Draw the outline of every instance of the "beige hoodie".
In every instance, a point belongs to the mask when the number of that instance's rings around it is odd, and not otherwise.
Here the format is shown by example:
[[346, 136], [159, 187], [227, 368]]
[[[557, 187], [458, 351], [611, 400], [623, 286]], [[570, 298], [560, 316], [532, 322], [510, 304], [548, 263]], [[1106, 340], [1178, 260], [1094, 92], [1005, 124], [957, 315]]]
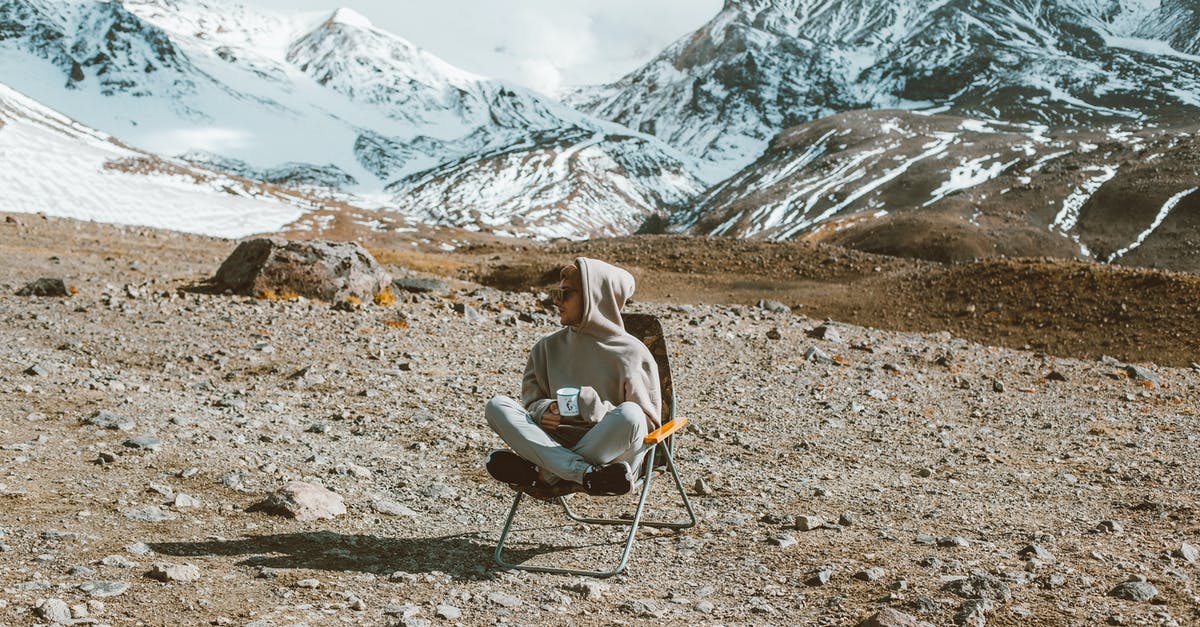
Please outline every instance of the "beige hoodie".
[[[648, 428], [652, 430], [661, 424], [661, 399], [656, 361], [641, 340], [625, 332], [619, 311], [634, 292], [635, 281], [627, 271], [598, 260], [581, 257], [574, 262], [580, 270], [583, 315], [581, 324], [564, 328], [541, 338], [532, 349], [523, 378], [522, 403], [537, 421], [556, 398], [556, 390], [563, 387], [580, 387], [580, 417], [563, 417], [563, 424], [577, 424], [589, 427], [599, 422], [607, 412], [623, 402], [632, 402], [638, 405], [646, 416]], [[568, 434], [573, 429], [559, 429], [565, 439], [573, 439]]]

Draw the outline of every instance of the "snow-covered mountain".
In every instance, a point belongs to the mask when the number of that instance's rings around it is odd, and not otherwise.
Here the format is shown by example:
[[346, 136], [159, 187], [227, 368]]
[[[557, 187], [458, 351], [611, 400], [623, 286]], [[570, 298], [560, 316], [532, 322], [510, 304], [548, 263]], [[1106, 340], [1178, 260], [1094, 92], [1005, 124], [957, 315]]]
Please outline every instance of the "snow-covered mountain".
[[779, 134], [755, 163], [705, 193], [692, 207], [675, 215], [673, 228], [698, 234], [784, 239], [818, 240], [872, 252], [945, 261], [960, 261], [997, 255], [1074, 257], [1200, 271], [1195, 235], [1200, 227], [1200, 133], [1192, 129], [1100, 130], [1054, 130], [1042, 125], [988, 121], [945, 115], [923, 115], [894, 110], [848, 112], [801, 125]]
[[321, 206], [320, 200], [295, 190], [269, 185], [200, 167], [182, 160], [167, 159], [129, 147], [109, 135], [84, 126], [0, 84], [0, 191], [0, 211], [33, 212], [111, 223], [143, 225], [225, 237], [236, 237], [274, 231]]
[[[487, 222], [524, 224], [505, 229], [520, 234], [581, 237], [627, 227], [684, 202], [702, 191], [693, 160], [656, 139], [586, 115], [526, 89], [475, 76], [454, 67], [346, 9], [320, 14], [276, 14], [209, 0], [130, 0], [124, 3], [87, 0], [0, 0], [0, 81], [85, 124], [117, 136], [142, 149], [168, 155], [183, 155], [193, 162], [274, 183], [331, 186], [423, 217], [451, 222], [468, 215], [447, 201], [488, 212]], [[507, 169], [549, 157], [564, 166], [531, 174]], [[608, 220], [543, 220], [547, 214], [583, 215], [605, 212]], [[453, 193], [430, 193], [432, 181], [454, 181]], [[582, 153], [613, 166], [580, 168]], [[570, 181], [583, 178], [589, 182], [584, 194]], [[514, 181], [536, 180], [536, 192]], [[410, 187], [418, 181], [425, 192], [414, 197]]]
[[1200, 114], [1200, 5], [1188, 0], [727, 0], [722, 11], [702, 28], [672, 44], [650, 63], [610, 85], [580, 88], [565, 99], [576, 108], [655, 135], [706, 162], [708, 180], [723, 179], [760, 156], [774, 134], [798, 124], [848, 110], [895, 108], [935, 110], [974, 117], [1058, 125], [1154, 124], [1187, 121]]

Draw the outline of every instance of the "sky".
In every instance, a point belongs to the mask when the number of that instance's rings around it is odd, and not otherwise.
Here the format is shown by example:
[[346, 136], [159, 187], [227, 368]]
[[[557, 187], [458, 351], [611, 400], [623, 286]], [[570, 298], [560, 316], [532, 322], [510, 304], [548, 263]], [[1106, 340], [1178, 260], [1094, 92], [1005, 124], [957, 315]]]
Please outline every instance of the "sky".
[[510, 80], [555, 97], [572, 85], [608, 83], [615, 80], [653, 58], [667, 45], [704, 24], [720, 11], [723, 0], [234, 0], [246, 5], [288, 12], [330, 10], [346, 6], [369, 18], [374, 25], [409, 40], [458, 67], [480, 75]]

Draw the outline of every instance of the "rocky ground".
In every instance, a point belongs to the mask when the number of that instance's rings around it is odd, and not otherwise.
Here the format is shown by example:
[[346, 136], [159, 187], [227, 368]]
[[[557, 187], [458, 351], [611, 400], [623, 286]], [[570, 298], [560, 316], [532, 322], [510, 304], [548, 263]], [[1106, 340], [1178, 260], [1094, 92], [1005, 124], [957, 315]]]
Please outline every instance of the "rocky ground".
[[[479, 460], [499, 442], [482, 423], [481, 406], [492, 394], [516, 394], [527, 348], [556, 326], [531, 291], [508, 292], [455, 280], [433, 294], [403, 294], [395, 304], [338, 312], [325, 303], [194, 293], [183, 289], [210, 275], [235, 246], [231, 241], [17, 215], [0, 226], [0, 412], [0, 624], [30, 624], [60, 619], [100, 624], [756, 624], [855, 625], [886, 607], [930, 624], [1193, 624], [1200, 620], [1197, 427], [1200, 374], [1196, 369], [991, 347], [942, 332], [883, 331], [790, 308], [716, 303], [687, 295], [722, 286], [679, 284], [669, 299], [653, 290], [632, 308], [661, 315], [670, 341], [680, 414], [692, 420], [678, 440], [677, 458], [701, 523], [683, 532], [641, 532], [626, 574], [604, 581], [499, 570], [490, 557], [512, 495], [483, 472]], [[568, 525], [554, 508], [533, 502], [513, 539], [514, 560], [581, 564], [617, 556], [617, 533]], [[301, 523], [253, 508], [290, 479], [323, 485], [343, 497], [347, 512], [329, 519]], [[27, 281], [59, 276], [77, 292], [69, 297], [15, 296]], [[674, 516], [668, 481], [655, 481], [656, 515]], [[469, 267], [468, 261], [410, 254], [411, 265]], [[632, 498], [588, 499], [586, 503], [618, 513], [632, 510]]]

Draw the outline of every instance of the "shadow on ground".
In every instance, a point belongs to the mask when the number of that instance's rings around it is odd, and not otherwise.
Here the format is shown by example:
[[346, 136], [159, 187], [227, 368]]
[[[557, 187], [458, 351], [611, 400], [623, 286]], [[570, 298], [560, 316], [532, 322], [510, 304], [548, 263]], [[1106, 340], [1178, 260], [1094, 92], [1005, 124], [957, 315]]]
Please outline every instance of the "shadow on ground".
[[[311, 532], [247, 537], [242, 539], [195, 542], [171, 542], [151, 543], [150, 547], [158, 553], [175, 556], [248, 556], [240, 565], [287, 569], [308, 569], [334, 571], [354, 571], [384, 574], [400, 571], [415, 573], [440, 571], [459, 579], [490, 579], [497, 568], [492, 560], [493, 542], [482, 539], [475, 534], [414, 538], [385, 538], [363, 535], [348, 535], [331, 532]], [[537, 551], [527, 551], [521, 558], [527, 559]]]
[[[492, 559], [495, 543], [474, 533], [437, 537], [405, 538], [385, 538], [363, 535], [348, 535], [325, 531], [317, 532], [252, 536], [236, 540], [218, 540], [198, 542], [161, 542], [148, 544], [152, 549], [160, 554], [183, 557], [247, 555], [238, 565], [286, 569], [306, 569], [332, 571], [351, 571], [389, 574], [398, 571], [414, 573], [442, 572], [461, 580], [492, 579], [499, 568]], [[544, 544], [525, 548], [505, 548], [505, 560], [521, 564], [539, 555], [567, 549]]]

